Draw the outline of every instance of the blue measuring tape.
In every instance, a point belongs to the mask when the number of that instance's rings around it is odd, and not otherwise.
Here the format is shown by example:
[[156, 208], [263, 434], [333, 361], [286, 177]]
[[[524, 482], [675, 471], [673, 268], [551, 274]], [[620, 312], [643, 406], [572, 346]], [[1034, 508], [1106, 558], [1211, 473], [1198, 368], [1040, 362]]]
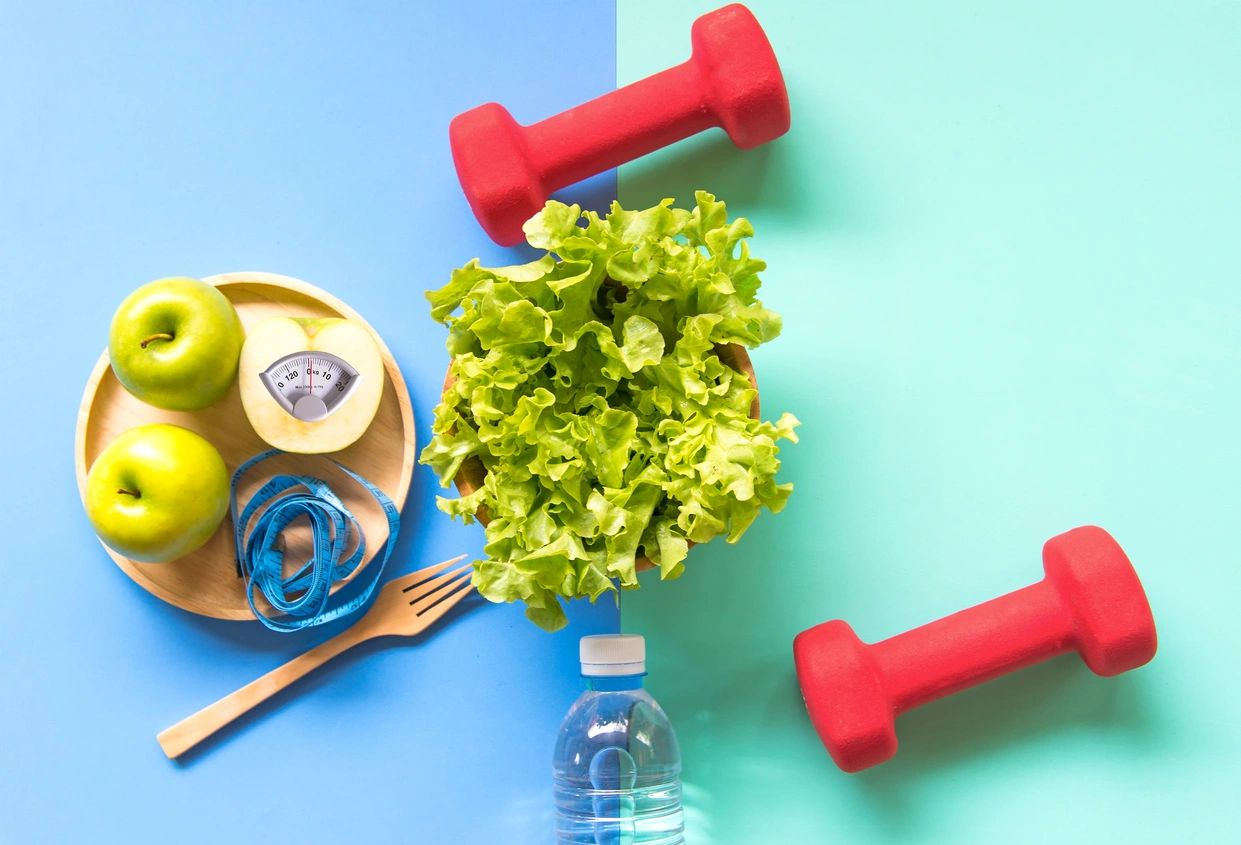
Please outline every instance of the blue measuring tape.
[[[271, 630], [289, 632], [329, 622], [352, 613], [367, 603], [377, 585], [397, 539], [400, 515], [391, 499], [367, 479], [335, 461], [336, 466], [365, 489], [383, 509], [388, 523], [388, 537], [370, 570], [363, 592], [347, 601], [333, 605], [332, 585], [350, 576], [365, 560], [366, 542], [361, 524], [326, 482], [313, 476], [281, 474], [268, 479], [238, 513], [238, 487], [240, 479], [257, 464], [285, 453], [275, 448], [247, 460], [232, 475], [229, 507], [235, 531], [235, 549], [239, 575], [245, 579], [247, 600], [256, 617]], [[309, 518], [313, 540], [313, 556], [288, 577], [284, 576], [284, 555], [280, 539], [283, 531], [298, 517]], [[277, 615], [269, 615], [256, 604], [256, 594], [260, 592]], [[357, 543], [352, 553], [345, 557], [356, 533]], [[251, 520], [256, 520], [252, 531], [246, 532]]]

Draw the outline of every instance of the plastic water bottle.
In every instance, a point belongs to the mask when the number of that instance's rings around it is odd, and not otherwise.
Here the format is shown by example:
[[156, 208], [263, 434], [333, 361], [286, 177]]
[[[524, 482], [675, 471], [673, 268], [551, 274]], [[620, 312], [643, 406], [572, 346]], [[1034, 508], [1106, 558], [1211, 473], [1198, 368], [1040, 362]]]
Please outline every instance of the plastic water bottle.
[[560, 730], [553, 762], [557, 816], [557, 842], [561, 845], [682, 845], [684, 828], [681, 804], [681, 764], [679, 748], [672, 728], [662, 709], [642, 687], [645, 670], [645, 639], [635, 635], [584, 636], [580, 643], [581, 673], [588, 687], [569, 710]]

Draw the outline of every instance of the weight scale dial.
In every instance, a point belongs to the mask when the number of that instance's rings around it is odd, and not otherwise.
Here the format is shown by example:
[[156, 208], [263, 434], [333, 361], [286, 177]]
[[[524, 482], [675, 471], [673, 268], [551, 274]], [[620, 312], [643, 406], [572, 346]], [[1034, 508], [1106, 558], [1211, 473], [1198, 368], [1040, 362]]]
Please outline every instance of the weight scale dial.
[[315, 422], [325, 419], [347, 401], [360, 379], [358, 372], [342, 359], [329, 353], [318, 351], [301, 351], [284, 356], [269, 366], [259, 377], [277, 403], [294, 418], [307, 422]]

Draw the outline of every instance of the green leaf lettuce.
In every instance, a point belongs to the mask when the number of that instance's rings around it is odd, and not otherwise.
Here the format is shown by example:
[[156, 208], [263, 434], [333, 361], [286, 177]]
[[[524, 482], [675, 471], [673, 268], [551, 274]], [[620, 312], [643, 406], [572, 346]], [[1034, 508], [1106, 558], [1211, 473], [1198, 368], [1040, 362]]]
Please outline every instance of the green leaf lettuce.
[[487, 472], [483, 485], [469, 496], [439, 500], [440, 509], [469, 523], [482, 507], [489, 517], [484, 559], [475, 563], [474, 584], [491, 601], [524, 601], [529, 619], [551, 631], [566, 624], [560, 598], [589, 597], [637, 586], [636, 563], [644, 555], [658, 566], [663, 579], [681, 575], [689, 546], [721, 535], [735, 543], [763, 508], [781, 510], [792, 486], [777, 483], [779, 439], [795, 441], [797, 420], [787, 413], [773, 424], [748, 417], [755, 393], [747, 379], [722, 361], [718, 353], [727, 343], [753, 347], [777, 337], [782, 321], [756, 299], [764, 263], [750, 256], [746, 240], [754, 231], [746, 219], [727, 220], [725, 204], [700, 191], [693, 210], [673, 208], [671, 199], [639, 212], [613, 205], [606, 217], [553, 201], [524, 225], [528, 241], [548, 254], [525, 265], [486, 269], [474, 261], [453, 272], [446, 286], [427, 294], [433, 317], [447, 326], [451, 382], [434, 414], [433, 438], [420, 455], [447, 487], [467, 460], [479, 460]]

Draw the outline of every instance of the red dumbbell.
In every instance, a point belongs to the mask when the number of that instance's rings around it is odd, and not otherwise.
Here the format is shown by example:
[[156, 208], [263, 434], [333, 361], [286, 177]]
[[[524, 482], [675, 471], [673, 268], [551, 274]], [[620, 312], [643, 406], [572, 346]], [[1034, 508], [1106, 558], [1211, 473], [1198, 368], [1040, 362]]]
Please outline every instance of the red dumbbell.
[[1051, 538], [1043, 547], [1044, 579], [1032, 585], [872, 645], [862, 643], [847, 623], [836, 619], [809, 629], [795, 637], [794, 653], [798, 677], [811, 720], [835, 762], [843, 771], [854, 772], [886, 761], [896, 753], [895, 716], [905, 711], [1073, 649], [1079, 652], [1091, 671], [1109, 677], [1148, 663], [1156, 652], [1156, 633], [1150, 607], [1136, 572], [1121, 547], [1104, 529], [1086, 525]]
[[765, 33], [747, 7], [735, 3], [699, 17], [691, 27], [692, 55], [688, 61], [534, 124], [522, 127], [499, 103], [484, 104], [454, 117], [449, 130], [453, 158], [461, 184], [478, 221], [497, 244], [509, 246], [523, 241], [522, 224], [541, 209], [552, 192], [714, 126], [722, 126], [736, 145], [747, 150], [784, 134], [790, 126], [789, 103], [781, 71]]

